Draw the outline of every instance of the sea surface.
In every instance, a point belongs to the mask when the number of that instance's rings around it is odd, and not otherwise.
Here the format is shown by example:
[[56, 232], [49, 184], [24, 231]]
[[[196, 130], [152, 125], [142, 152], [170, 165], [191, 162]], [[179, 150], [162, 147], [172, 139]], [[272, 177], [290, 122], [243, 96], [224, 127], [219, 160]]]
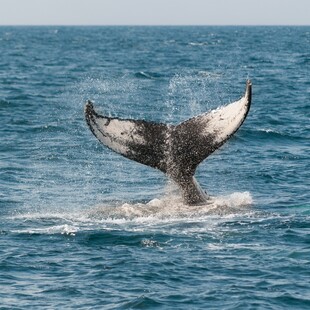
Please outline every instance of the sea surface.
[[[310, 309], [310, 52], [310, 27], [0, 27], [0, 309]], [[161, 172], [129, 160], [109, 150], [98, 142], [87, 127], [83, 112], [85, 101], [91, 99], [100, 113], [105, 115], [176, 124], [198, 114], [239, 99], [243, 95], [247, 78], [253, 82], [253, 99], [250, 113], [239, 131], [221, 148], [199, 165], [196, 175], [198, 182], [212, 197], [212, 203], [202, 206], [187, 206], [183, 204], [177, 189]]]

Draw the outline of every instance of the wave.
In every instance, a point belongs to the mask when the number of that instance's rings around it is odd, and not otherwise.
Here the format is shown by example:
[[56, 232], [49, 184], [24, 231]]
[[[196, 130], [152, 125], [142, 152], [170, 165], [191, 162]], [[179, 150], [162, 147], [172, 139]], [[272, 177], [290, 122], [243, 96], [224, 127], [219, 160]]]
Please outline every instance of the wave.
[[135, 76], [136, 78], [145, 79], [157, 79], [162, 77], [164, 76], [158, 73], [150, 72], [141, 71], [136, 73], [135, 72]]
[[255, 136], [256, 140], [258, 138], [264, 138], [272, 141], [273, 140], [287, 140], [291, 141], [296, 140], [303, 140], [304, 138], [295, 134], [278, 130], [276, 130], [269, 128], [261, 128], [259, 129], [249, 130], [248, 129], [246, 134], [248, 134], [252, 136]]
[[188, 44], [191, 46], [203, 46], [210, 45], [210, 43], [208, 42], [189, 42]]

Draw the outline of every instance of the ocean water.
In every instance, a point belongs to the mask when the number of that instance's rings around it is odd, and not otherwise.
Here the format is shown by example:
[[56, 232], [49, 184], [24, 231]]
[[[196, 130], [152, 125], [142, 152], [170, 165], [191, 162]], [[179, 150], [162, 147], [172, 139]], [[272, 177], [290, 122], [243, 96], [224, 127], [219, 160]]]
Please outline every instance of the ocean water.
[[[310, 309], [310, 122], [310, 27], [0, 27], [0, 309], [297, 309]], [[176, 188], [162, 173], [124, 158], [101, 145], [90, 132], [84, 119], [83, 108], [86, 100], [92, 99], [100, 113], [113, 116], [149, 120], [175, 124], [195, 115], [238, 99], [242, 97], [248, 77], [253, 82], [253, 98], [251, 110], [244, 124], [232, 139], [200, 165], [196, 175], [200, 184], [214, 198], [207, 206], [191, 207], [184, 205]]]

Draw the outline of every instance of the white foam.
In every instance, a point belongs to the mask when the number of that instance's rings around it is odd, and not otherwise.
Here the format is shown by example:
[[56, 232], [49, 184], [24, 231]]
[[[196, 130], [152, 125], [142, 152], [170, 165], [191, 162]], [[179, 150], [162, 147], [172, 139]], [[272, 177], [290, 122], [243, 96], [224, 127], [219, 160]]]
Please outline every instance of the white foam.
[[79, 229], [78, 227], [65, 224], [63, 225], [57, 225], [48, 227], [40, 228], [33, 228], [17, 230], [12, 231], [13, 233], [17, 233], [36, 234], [49, 234], [47, 235], [55, 234], [59, 234], [70, 235], [74, 236]]

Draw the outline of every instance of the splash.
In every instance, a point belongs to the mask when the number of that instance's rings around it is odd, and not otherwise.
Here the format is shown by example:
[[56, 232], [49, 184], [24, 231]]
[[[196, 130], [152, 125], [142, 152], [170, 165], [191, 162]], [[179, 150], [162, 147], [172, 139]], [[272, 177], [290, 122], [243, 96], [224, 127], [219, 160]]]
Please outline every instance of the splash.
[[139, 203], [133, 204], [127, 203], [117, 206], [112, 207], [110, 206], [100, 205], [89, 211], [88, 216], [97, 219], [102, 219], [136, 221], [150, 219], [155, 219], [160, 221], [187, 219], [196, 219], [213, 215], [224, 215], [239, 214], [248, 209], [253, 203], [252, 195], [248, 192], [239, 193], [237, 192], [230, 195], [211, 198], [207, 204], [198, 206], [189, 206], [184, 204], [179, 196], [180, 195], [171, 195], [164, 197], [161, 199], [154, 199], [146, 203]]
[[[179, 195], [171, 193], [159, 199], [154, 199], [145, 203], [121, 203], [114, 205], [109, 204], [99, 205], [81, 210], [57, 211], [51, 212], [50, 208], [43, 208], [35, 212], [19, 213], [6, 219], [19, 224], [19, 229], [10, 232], [16, 234], [72, 236], [93, 231], [102, 232], [116, 231], [139, 232], [161, 232], [181, 234], [197, 233], [216, 230], [216, 226], [223, 221], [230, 221], [234, 218], [246, 216], [252, 216], [253, 212], [251, 206], [253, 203], [252, 195], [248, 192], [236, 192], [225, 196], [213, 197], [208, 204], [200, 206], [189, 206], [184, 204]], [[144, 246], [152, 246], [149, 243]]]

